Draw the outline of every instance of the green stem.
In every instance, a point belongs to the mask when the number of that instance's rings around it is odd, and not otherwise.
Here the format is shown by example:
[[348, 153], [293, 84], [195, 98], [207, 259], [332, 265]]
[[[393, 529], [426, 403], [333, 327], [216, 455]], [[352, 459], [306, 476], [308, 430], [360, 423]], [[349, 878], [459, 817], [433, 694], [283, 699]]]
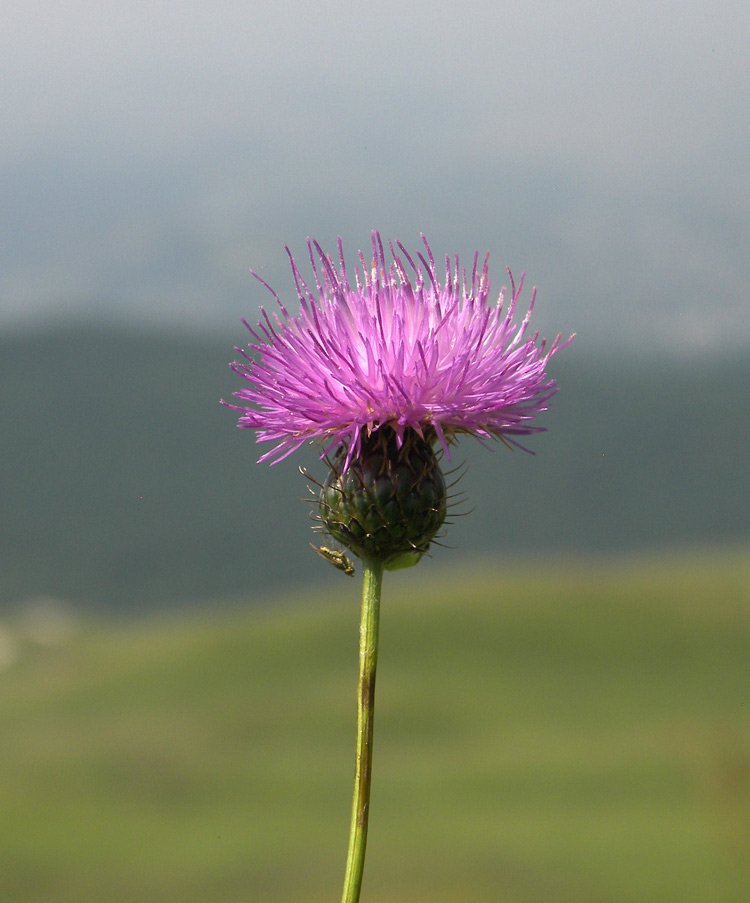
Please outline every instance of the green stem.
[[352, 817], [342, 903], [359, 903], [367, 837], [371, 776], [375, 686], [378, 648], [379, 611], [384, 566], [382, 562], [362, 559], [363, 571], [363, 590], [360, 629], [359, 670], [357, 701], [357, 739]]

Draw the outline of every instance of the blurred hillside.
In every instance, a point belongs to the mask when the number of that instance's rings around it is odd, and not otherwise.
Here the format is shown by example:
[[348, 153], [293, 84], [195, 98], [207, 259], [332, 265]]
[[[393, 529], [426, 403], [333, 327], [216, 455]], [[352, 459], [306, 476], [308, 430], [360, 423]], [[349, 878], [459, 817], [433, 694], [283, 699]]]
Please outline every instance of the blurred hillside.
[[[242, 384], [226, 365], [235, 356], [231, 346], [216, 340], [98, 328], [20, 332], [0, 339], [0, 399], [1, 437], [0, 606], [34, 595], [50, 595], [103, 611], [141, 609], [234, 594], [261, 594], [278, 587], [329, 579], [333, 573], [307, 548], [310, 535], [306, 483], [297, 468], [300, 463], [322, 478], [323, 466], [309, 450], [274, 467], [255, 464], [260, 451], [251, 433], [236, 429], [234, 413], [218, 405]], [[453, 464], [469, 463], [455, 491], [467, 498], [456, 505], [454, 522], [434, 558], [450, 563], [480, 552], [506, 556], [522, 552], [609, 551], [743, 540], [750, 536], [750, 474], [745, 461], [750, 431], [750, 414], [744, 397], [750, 376], [750, 362], [738, 360], [596, 362], [579, 359], [574, 345], [552, 362], [561, 390], [541, 422], [551, 430], [529, 440], [535, 456], [465, 440], [457, 448]]]

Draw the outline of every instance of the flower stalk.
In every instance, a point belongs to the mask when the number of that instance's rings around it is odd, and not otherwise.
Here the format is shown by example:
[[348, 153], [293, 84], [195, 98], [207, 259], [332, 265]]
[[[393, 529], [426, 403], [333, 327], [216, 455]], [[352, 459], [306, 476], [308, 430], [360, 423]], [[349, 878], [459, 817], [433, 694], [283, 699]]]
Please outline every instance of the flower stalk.
[[359, 903], [364, 866], [369, 816], [372, 763], [375, 688], [378, 651], [380, 601], [384, 566], [382, 561], [363, 559], [363, 588], [360, 625], [359, 670], [357, 697], [357, 732], [354, 787], [350, 835], [342, 903]]

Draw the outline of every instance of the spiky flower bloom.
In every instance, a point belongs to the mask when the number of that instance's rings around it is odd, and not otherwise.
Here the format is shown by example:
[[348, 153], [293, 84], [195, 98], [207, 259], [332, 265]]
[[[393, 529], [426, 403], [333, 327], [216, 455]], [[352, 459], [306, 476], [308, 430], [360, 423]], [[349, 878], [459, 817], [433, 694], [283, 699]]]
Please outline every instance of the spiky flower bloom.
[[[476, 253], [470, 277], [447, 257], [444, 283], [440, 282], [431, 249], [423, 237], [426, 256], [419, 252], [416, 262], [400, 243], [388, 245], [392, 262], [388, 263], [379, 233], [373, 232], [371, 264], [361, 251], [352, 287], [339, 241], [339, 266], [313, 241], [307, 242], [316, 288], [310, 289], [287, 248], [300, 304], [299, 314], [292, 316], [272, 288], [281, 314], [266, 314], [255, 329], [245, 322], [256, 342], [248, 346], [256, 357], [238, 348], [245, 360], [231, 365], [249, 384], [235, 395], [252, 407], [228, 405], [242, 412], [238, 426], [257, 430], [257, 441], [278, 443], [259, 460], [279, 461], [307, 442], [321, 441], [322, 455], [334, 455], [333, 469], [322, 494], [321, 515], [330, 532], [358, 554], [387, 561], [411, 550], [422, 553], [445, 518], [445, 485], [433, 456], [436, 445], [450, 457], [449, 443], [459, 434], [498, 438], [517, 444], [513, 438], [542, 430], [533, 422], [558, 389], [544, 371], [550, 357], [562, 347], [559, 336], [549, 348], [537, 336], [525, 337], [536, 293], [520, 326], [513, 320], [524, 277], [517, 286], [510, 275], [511, 295], [506, 311], [504, 287], [496, 304], [489, 301], [488, 254], [480, 271]], [[428, 512], [416, 526], [412, 498], [426, 495]], [[400, 537], [383, 544], [383, 531]]]
[[[507, 440], [539, 431], [533, 420], [557, 390], [544, 371], [550, 356], [562, 347], [558, 339], [549, 347], [525, 336], [535, 296], [520, 327], [512, 321], [524, 278], [516, 288], [511, 276], [511, 299], [504, 312], [504, 288], [496, 305], [489, 302], [488, 258], [480, 271], [476, 254], [470, 278], [447, 258], [445, 280], [441, 285], [428, 243], [414, 262], [401, 244], [388, 244], [393, 263], [388, 263], [379, 234], [374, 232], [370, 266], [361, 251], [353, 287], [347, 273], [340, 239], [338, 268], [316, 242], [307, 241], [316, 287], [309, 288], [287, 248], [301, 308], [293, 317], [270, 287], [281, 311], [248, 329], [256, 340], [233, 367], [249, 384], [235, 395], [249, 406], [227, 405], [242, 412], [238, 426], [258, 430], [258, 440], [277, 443], [259, 460], [279, 461], [307, 442], [319, 442], [331, 468], [318, 497], [320, 520], [333, 537], [362, 558], [363, 579], [357, 701], [357, 740], [351, 825], [342, 903], [359, 903], [369, 819], [380, 599], [384, 570], [416, 564], [445, 521], [448, 494], [436, 451], [450, 456], [449, 443], [461, 433]], [[346, 575], [355, 571], [345, 552], [323, 546], [316, 550]]]

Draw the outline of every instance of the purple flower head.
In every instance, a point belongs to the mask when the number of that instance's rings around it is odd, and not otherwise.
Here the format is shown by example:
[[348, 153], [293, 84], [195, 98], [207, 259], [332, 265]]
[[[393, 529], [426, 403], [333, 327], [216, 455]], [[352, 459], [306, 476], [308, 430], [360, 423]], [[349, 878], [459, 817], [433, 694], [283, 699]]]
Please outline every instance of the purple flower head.
[[504, 312], [505, 287], [495, 305], [489, 301], [488, 254], [480, 272], [476, 253], [470, 281], [456, 256], [453, 269], [447, 256], [444, 284], [440, 283], [431, 249], [422, 235], [427, 257], [419, 252], [416, 263], [400, 243], [388, 245], [393, 262], [387, 265], [380, 234], [373, 232], [371, 265], [361, 251], [353, 289], [350, 283], [339, 238], [339, 270], [315, 241], [307, 240], [316, 289], [309, 288], [287, 247], [300, 304], [299, 314], [291, 316], [276, 293], [259, 277], [275, 298], [281, 311], [270, 317], [266, 311], [255, 330], [243, 320], [256, 342], [248, 346], [257, 356], [236, 348], [246, 360], [231, 365], [249, 384], [234, 395], [253, 407], [227, 405], [242, 412], [238, 426], [257, 430], [257, 440], [278, 443], [259, 459], [279, 461], [307, 442], [321, 440], [324, 455], [345, 445], [348, 463], [359, 454], [362, 442], [380, 428], [390, 425], [400, 446], [408, 429], [429, 440], [437, 440], [448, 455], [448, 442], [463, 432], [482, 438], [522, 436], [543, 430], [532, 422], [558, 389], [545, 372], [548, 359], [563, 346], [559, 336], [547, 350], [545, 339], [537, 346], [538, 334], [525, 338], [535, 296], [533, 291], [527, 315], [519, 326], [513, 320], [524, 277], [516, 287], [510, 272], [511, 299]]

